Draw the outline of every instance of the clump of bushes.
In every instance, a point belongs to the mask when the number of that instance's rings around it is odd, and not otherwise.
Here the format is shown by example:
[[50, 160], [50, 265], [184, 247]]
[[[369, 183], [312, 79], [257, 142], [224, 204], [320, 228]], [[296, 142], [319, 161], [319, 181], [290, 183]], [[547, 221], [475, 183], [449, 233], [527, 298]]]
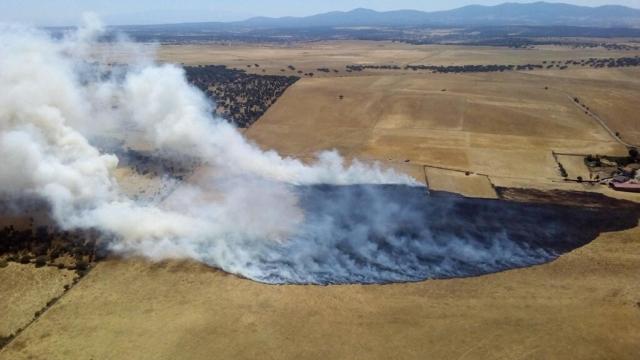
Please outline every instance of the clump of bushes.
[[585, 159], [585, 164], [589, 167], [598, 167], [602, 166], [602, 164], [600, 158], [596, 156], [590, 155], [588, 155]]
[[31, 259], [31, 256], [27, 254], [28, 255], [24, 255], [21, 257], [19, 262], [22, 264], [26, 264], [30, 263]]
[[567, 178], [568, 176], [568, 174], [566, 170], [562, 164], [559, 164], [558, 168], [561, 176], [564, 178]]
[[10, 335], [8, 336], [0, 336], [0, 349], [1, 349], [9, 343], [14, 337], [14, 335]]
[[36, 268], [43, 267], [47, 264], [47, 257], [43, 255], [36, 257], [35, 264]]
[[76, 270], [82, 271], [87, 270], [89, 266], [88, 262], [87, 262], [83, 260], [78, 260], [76, 263]]

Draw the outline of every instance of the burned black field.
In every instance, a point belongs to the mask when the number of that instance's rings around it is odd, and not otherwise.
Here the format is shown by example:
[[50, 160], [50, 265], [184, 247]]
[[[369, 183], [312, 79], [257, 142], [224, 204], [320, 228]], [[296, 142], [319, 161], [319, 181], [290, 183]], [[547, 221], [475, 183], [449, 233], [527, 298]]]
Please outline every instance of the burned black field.
[[[306, 219], [301, 231], [284, 244], [268, 245], [260, 252], [264, 255], [246, 265], [255, 271], [255, 280], [280, 284], [303, 283], [321, 284], [405, 282], [439, 278], [468, 277], [539, 264], [554, 260], [560, 255], [587, 244], [604, 232], [625, 230], [637, 226], [640, 209], [635, 203], [611, 199], [599, 194], [556, 192], [550, 195], [542, 192], [528, 202], [488, 199], [468, 198], [453, 193], [429, 191], [425, 188], [395, 185], [373, 186], [369, 185], [339, 186], [318, 185], [297, 188]], [[588, 206], [565, 205], [550, 203], [549, 198], [571, 197], [576, 195], [589, 198]]]
[[[589, 243], [604, 232], [620, 231], [636, 227], [640, 213], [640, 207], [635, 203], [610, 198], [600, 194], [583, 192], [541, 191], [503, 188], [497, 189], [502, 199], [478, 199], [419, 187], [399, 185], [315, 185], [294, 187], [305, 216], [304, 223], [285, 242], [258, 241], [240, 242], [229, 251], [242, 252], [251, 249], [251, 260], [241, 264], [243, 271], [237, 274], [257, 281], [274, 284], [367, 284], [418, 281], [429, 279], [475, 276], [549, 262], [564, 254]], [[52, 225], [41, 225], [19, 230], [11, 226], [1, 229], [0, 256], [3, 260], [84, 270], [91, 264], [108, 257], [109, 236], [95, 231], [62, 230]], [[46, 204], [31, 202], [28, 209], [33, 214], [33, 206], [41, 206], [40, 213], [46, 212]], [[4, 212], [10, 211], [16, 216], [16, 206], [4, 206]], [[203, 261], [216, 265], [204, 256]], [[203, 248], [204, 255], [212, 250]]]

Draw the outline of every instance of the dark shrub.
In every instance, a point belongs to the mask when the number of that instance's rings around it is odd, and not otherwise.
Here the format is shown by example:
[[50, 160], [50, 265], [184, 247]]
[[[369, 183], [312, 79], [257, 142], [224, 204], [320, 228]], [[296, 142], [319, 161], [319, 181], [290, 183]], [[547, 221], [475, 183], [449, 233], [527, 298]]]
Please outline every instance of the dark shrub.
[[47, 257], [42, 255], [37, 257], [36, 256], [35, 265], [37, 267], [42, 267], [46, 265], [47, 261]]
[[88, 269], [89, 265], [86, 261], [82, 260], [80, 260], [76, 262], [76, 270], [81, 271], [85, 271]]

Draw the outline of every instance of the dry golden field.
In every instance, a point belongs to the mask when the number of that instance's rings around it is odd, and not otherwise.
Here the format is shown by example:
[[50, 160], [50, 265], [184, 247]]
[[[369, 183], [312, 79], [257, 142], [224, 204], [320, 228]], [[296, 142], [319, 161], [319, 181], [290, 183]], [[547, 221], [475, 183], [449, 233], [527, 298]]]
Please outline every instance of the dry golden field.
[[62, 295], [66, 286], [70, 286], [76, 276], [75, 272], [67, 270], [60, 270], [54, 267], [47, 267], [37, 268], [32, 264], [25, 265], [14, 263], [10, 263], [5, 267], [0, 269], [0, 309], [2, 309], [2, 316], [0, 316], [0, 337], [8, 337], [27, 325], [33, 319], [36, 312], [41, 310], [53, 299]]
[[[260, 120], [246, 132], [248, 136], [264, 147], [277, 149], [285, 154], [309, 157], [320, 149], [336, 148], [348, 157], [372, 158], [391, 163], [411, 164], [415, 166], [436, 166], [488, 175], [496, 185], [511, 185], [537, 183], [541, 186], [552, 184], [564, 188], [552, 152], [588, 154], [623, 154], [627, 151], [594, 120], [578, 108], [568, 94], [591, 94], [606, 86], [618, 86], [615, 82], [544, 76], [533, 73], [502, 73], [498, 74], [452, 74], [390, 75], [310, 79], [303, 79], [290, 88]], [[624, 113], [640, 110], [637, 104], [628, 101], [611, 112], [598, 111], [601, 116], [612, 124], [628, 119]], [[634, 87], [617, 87], [629, 96], [640, 95]], [[590, 105], [590, 98], [585, 95], [584, 101]], [[628, 72], [633, 77], [638, 72]]]
[[[351, 64], [392, 64], [402, 66], [409, 64], [452, 65], [477, 64], [521, 64], [596, 58], [637, 56], [640, 51], [611, 51], [600, 48], [576, 49], [566, 46], [540, 46], [533, 49], [429, 45], [418, 46], [400, 43], [359, 41], [330, 41], [287, 45], [208, 44], [192, 45], [163, 45], [156, 51], [159, 60], [189, 64], [221, 64], [258, 73], [296, 75], [298, 71], [315, 72], [314, 78], [304, 77], [285, 94], [246, 134], [264, 147], [276, 149], [286, 154], [309, 158], [320, 149], [336, 148], [348, 157], [372, 158], [405, 169], [424, 182], [422, 165], [438, 166], [490, 175], [495, 184], [545, 187], [559, 178], [552, 152], [588, 154], [593, 153], [621, 154], [627, 151], [600, 125], [573, 103], [572, 97], [578, 97], [628, 143], [640, 144], [640, 121], [634, 120], [640, 112], [640, 107], [634, 99], [640, 98], [640, 70], [632, 68], [548, 70], [471, 74], [432, 74], [426, 71], [374, 70], [346, 73], [345, 66]], [[327, 73], [315, 71], [320, 66], [340, 71]], [[553, 186], [576, 188], [567, 184]]]
[[[315, 72], [318, 76], [317, 68], [324, 67], [340, 70], [339, 75], [345, 75], [345, 65], [358, 64], [393, 64], [397, 65], [416, 64], [447, 65], [482, 64], [517, 64], [540, 63], [544, 61], [561, 61], [578, 59], [610, 57], [622, 57], [639, 55], [640, 51], [609, 51], [602, 48], [584, 49], [575, 49], [563, 46], [542, 46], [531, 49], [513, 49], [500, 47], [438, 45], [414, 45], [384, 41], [328, 41], [324, 42], [296, 43], [289, 45], [258, 45], [237, 43], [223, 44], [163, 45], [156, 49], [156, 57], [162, 61], [189, 65], [210, 64], [221, 64], [259, 73], [264, 69], [265, 73], [295, 75], [299, 69], [305, 72]], [[294, 65], [295, 71], [288, 69], [287, 65]], [[252, 67], [259, 63], [259, 68]], [[330, 76], [337, 75], [332, 72]]]
[[[246, 280], [191, 262], [150, 263], [141, 259], [112, 259], [101, 263], [0, 352], [0, 359], [391, 359], [638, 359], [640, 346], [640, 227], [622, 232], [601, 234], [595, 241], [548, 264], [472, 278], [385, 285], [313, 286], [269, 286]], [[389, 64], [519, 64], [593, 57], [636, 56], [638, 52], [544, 47], [531, 50], [446, 46], [419, 46], [382, 42], [325, 42], [284, 47], [243, 45], [200, 45], [162, 46], [157, 50], [160, 60], [189, 64], [221, 64], [241, 68], [257, 63], [250, 71], [292, 75], [287, 64], [306, 72], [325, 66], [341, 72], [298, 80], [245, 134], [261, 146], [310, 160], [317, 151], [336, 148], [348, 158], [376, 160], [404, 171], [435, 188], [479, 197], [496, 197], [493, 186], [506, 186], [596, 191], [640, 202], [640, 195], [616, 193], [599, 187], [563, 182], [557, 168], [556, 158], [565, 165], [570, 177], [584, 175], [579, 158], [553, 153], [622, 155], [627, 150], [596, 121], [571, 100], [577, 96], [626, 141], [640, 143], [640, 69], [581, 69], [471, 74], [438, 74], [397, 71], [366, 71], [345, 76], [344, 65], [356, 63]], [[126, 189], [135, 194], [154, 181], [141, 178]], [[6, 293], [17, 292], [8, 281]], [[0, 312], [8, 306], [2, 297]]]
[[640, 266], [640, 233], [637, 228], [622, 233], [604, 234], [598, 240], [549, 264], [474, 278], [426, 281], [421, 283], [366, 286], [271, 286], [240, 279], [194, 263], [170, 262], [153, 265], [141, 260], [103, 262], [0, 353], [1, 359], [174, 359], [178, 358], [199, 359], [426, 359], [636, 359], [640, 348], [640, 284], [637, 280]]

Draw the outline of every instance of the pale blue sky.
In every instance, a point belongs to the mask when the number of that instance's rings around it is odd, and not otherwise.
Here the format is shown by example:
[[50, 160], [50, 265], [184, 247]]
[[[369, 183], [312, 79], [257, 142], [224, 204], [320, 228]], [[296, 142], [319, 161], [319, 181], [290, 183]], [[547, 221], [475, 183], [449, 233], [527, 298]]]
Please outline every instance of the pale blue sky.
[[[0, 0], [0, 21], [23, 22], [39, 25], [63, 25], [76, 23], [84, 11], [95, 11], [109, 24], [137, 24], [206, 21], [234, 21], [256, 16], [301, 16], [336, 10], [349, 10], [354, 8], [363, 7], [377, 10], [414, 9], [429, 11], [449, 9], [471, 4], [495, 5], [506, 1], [482, 0], [421, 0], [372, 0], [368, 1], [348, 0], [228, 0], [182, 0], [178, 1], [162, 0]], [[563, 2], [580, 5], [596, 6], [607, 4], [617, 4], [640, 8], [640, 0], [568, 0]], [[516, 0], [514, 2], [531, 2]]]

